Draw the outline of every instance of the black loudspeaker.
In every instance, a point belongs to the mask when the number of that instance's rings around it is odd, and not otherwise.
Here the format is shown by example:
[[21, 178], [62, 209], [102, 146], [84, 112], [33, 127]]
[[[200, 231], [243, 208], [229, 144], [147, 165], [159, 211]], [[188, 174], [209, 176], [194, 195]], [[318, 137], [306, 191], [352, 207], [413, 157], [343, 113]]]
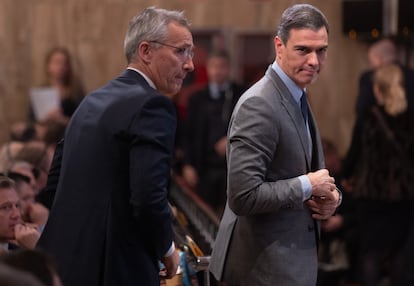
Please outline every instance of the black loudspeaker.
[[[373, 40], [378, 38], [382, 35], [383, 27], [382, 15], [383, 5], [382, 0], [343, 0], [342, 5], [343, 33], [352, 39], [369, 40]], [[408, 2], [413, 0], [407, 0]]]
[[398, 35], [403, 38], [408, 37], [411, 35], [414, 35], [414, 1], [412, 0], [399, 0], [398, 11]]

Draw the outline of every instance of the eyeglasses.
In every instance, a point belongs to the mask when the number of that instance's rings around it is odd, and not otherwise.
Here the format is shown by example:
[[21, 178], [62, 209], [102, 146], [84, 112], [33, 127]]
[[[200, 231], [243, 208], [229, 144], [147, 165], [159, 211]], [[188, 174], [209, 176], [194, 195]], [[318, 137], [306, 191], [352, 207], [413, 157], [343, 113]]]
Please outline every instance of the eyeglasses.
[[169, 47], [175, 49], [177, 53], [180, 57], [185, 58], [193, 59], [194, 55], [194, 53], [193, 48], [188, 46], [186, 47], [179, 47], [164, 43], [157, 41], [149, 41], [152, 43], [156, 43], [163, 46]]

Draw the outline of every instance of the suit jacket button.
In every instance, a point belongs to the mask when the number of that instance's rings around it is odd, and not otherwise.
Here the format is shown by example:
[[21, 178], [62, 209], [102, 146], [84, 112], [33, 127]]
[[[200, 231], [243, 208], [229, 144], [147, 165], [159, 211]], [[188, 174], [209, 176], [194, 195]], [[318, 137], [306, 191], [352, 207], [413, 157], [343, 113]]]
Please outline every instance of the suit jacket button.
[[312, 225], [308, 225], [308, 231], [310, 232], [314, 231], [314, 227]]

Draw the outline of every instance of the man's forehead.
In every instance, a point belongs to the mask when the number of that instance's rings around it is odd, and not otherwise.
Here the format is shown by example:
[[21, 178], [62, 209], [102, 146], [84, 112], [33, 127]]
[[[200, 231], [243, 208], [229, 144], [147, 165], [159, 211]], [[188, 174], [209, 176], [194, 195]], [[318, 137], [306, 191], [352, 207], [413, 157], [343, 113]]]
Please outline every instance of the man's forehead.
[[306, 28], [293, 28], [289, 31], [287, 39], [295, 38], [299, 37], [304, 38], [308, 38], [317, 36], [325, 38], [328, 38], [328, 33], [326, 29], [326, 27], [322, 27], [318, 29]]
[[1, 204], [7, 201], [14, 201], [18, 200], [18, 196], [17, 191], [13, 188], [1, 188], [0, 191], [0, 204]]

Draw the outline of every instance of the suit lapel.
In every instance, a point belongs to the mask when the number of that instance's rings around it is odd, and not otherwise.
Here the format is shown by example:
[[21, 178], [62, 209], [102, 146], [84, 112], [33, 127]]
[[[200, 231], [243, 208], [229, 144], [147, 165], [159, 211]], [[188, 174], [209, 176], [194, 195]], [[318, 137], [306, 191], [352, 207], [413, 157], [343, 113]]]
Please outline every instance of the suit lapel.
[[[300, 139], [301, 145], [305, 155], [307, 167], [310, 171], [311, 165], [311, 153], [309, 155], [310, 145], [307, 128], [303, 119], [301, 112], [296, 103], [293, 96], [280, 78], [273, 69], [269, 67], [266, 73], [274, 84], [275, 89], [282, 99], [281, 103], [285, 108], [295, 127]], [[310, 113], [309, 120], [314, 117]]]

